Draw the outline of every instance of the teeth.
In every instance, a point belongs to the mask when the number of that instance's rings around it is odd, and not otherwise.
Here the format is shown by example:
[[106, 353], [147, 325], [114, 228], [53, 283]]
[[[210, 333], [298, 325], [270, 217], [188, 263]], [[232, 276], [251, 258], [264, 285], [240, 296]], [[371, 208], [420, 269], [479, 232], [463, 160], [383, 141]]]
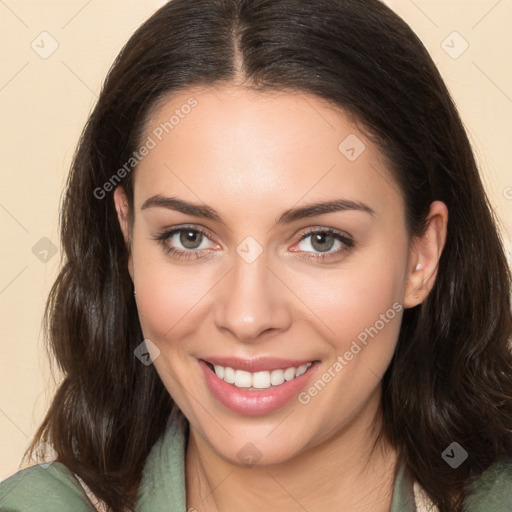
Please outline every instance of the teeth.
[[223, 367], [219, 365], [214, 365], [214, 371], [218, 377], [228, 383], [233, 384], [239, 388], [266, 389], [283, 384], [285, 381], [289, 381], [304, 374], [312, 364], [312, 361], [296, 368], [292, 367], [285, 369], [278, 369], [270, 371], [261, 371], [253, 373], [241, 370], [235, 370], [229, 367]]
[[307, 371], [308, 367], [307, 364], [306, 364], [297, 368], [295, 376], [297, 377], [303, 374]]
[[275, 386], [278, 385], [282, 384], [285, 380], [284, 375], [284, 371], [279, 369], [280, 370], [273, 370], [270, 374], [270, 380], [271, 384]]
[[252, 376], [249, 372], [241, 370], [236, 370], [235, 373], [235, 383], [234, 381], [235, 386], [239, 387], [240, 388], [250, 388], [252, 385]]
[[[224, 380], [228, 383], [229, 383], [233, 384], [235, 381], [235, 371], [231, 368], [227, 367], [225, 368], [224, 369], [224, 373], [223, 380]], [[219, 378], [221, 378], [223, 377], [220, 377], [218, 374]]]
[[287, 369], [284, 372], [284, 378], [287, 382], [288, 381], [292, 380], [295, 376], [296, 372], [296, 368], [292, 367]]
[[224, 378], [224, 367], [218, 365], [214, 365], [215, 372], [218, 377], [222, 379]]
[[260, 371], [252, 374], [252, 387], [259, 389], [268, 389], [271, 385], [271, 376], [270, 372], [266, 371]]

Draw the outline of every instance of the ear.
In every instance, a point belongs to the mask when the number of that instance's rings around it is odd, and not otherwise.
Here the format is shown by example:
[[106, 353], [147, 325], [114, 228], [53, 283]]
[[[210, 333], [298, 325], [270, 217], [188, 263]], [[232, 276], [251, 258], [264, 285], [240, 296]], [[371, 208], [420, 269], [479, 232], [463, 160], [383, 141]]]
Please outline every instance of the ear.
[[129, 202], [125, 191], [121, 186], [117, 186], [114, 192], [113, 196], [118, 219], [128, 252], [128, 270], [133, 282], [133, 263], [131, 246], [132, 240], [131, 234]]
[[405, 290], [404, 301], [404, 308], [411, 308], [423, 302], [426, 298], [434, 285], [438, 270], [439, 260], [445, 245], [447, 233], [448, 214], [448, 210], [444, 202], [438, 201], [434, 201], [430, 206], [425, 233], [420, 237], [415, 237], [411, 245], [408, 263], [408, 273]]

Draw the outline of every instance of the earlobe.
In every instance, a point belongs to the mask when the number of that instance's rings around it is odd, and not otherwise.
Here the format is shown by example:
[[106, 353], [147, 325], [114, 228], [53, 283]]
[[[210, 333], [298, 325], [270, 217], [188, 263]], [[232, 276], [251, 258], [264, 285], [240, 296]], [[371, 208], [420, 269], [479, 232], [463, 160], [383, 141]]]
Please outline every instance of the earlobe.
[[423, 235], [414, 239], [409, 256], [409, 267], [404, 296], [404, 307], [409, 308], [413, 307], [423, 302], [430, 292], [434, 285], [439, 265], [439, 261], [446, 242], [448, 217], [448, 210], [445, 204], [440, 201], [436, 201], [431, 204], [427, 221], [427, 225]]

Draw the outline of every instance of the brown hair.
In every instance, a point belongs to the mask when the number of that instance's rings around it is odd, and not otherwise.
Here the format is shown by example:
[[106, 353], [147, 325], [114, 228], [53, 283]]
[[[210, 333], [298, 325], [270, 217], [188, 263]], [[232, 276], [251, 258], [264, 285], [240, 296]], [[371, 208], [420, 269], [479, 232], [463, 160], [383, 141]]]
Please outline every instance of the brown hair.
[[[59, 461], [81, 477], [96, 495], [116, 511], [134, 508], [142, 470], [150, 449], [164, 430], [172, 401], [153, 366], [142, 365], [133, 352], [143, 339], [127, 265], [127, 252], [110, 192], [103, 200], [97, 192], [137, 150], [149, 110], [168, 95], [191, 86], [228, 83], [241, 73], [247, 85], [258, 90], [304, 91], [326, 99], [355, 116], [389, 160], [392, 171], [404, 194], [408, 227], [412, 235], [421, 235], [430, 203], [439, 199], [447, 205], [450, 217], [446, 244], [440, 259], [436, 283], [423, 304], [405, 311], [395, 355], [383, 379], [383, 432], [399, 453], [409, 475], [418, 481], [442, 512], [460, 512], [471, 482], [497, 460], [512, 458], [512, 380], [510, 274], [504, 252], [465, 130], [443, 80], [422, 43], [402, 19], [377, 0], [172, 0], [147, 20], [130, 39], [111, 68], [98, 101], [81, 136], [69, 176], [61, 214], [61, 237], [65, 261], [49, 296], [45, 317], [49, 346], [65, 376], [27, 455], [44, 439], [53, 445]], [[470, 454], [467, 460], [455, 470], [445, 463], [440, 453], [455, 440]], [[121, 181], [133, 209], [133, 170]]]

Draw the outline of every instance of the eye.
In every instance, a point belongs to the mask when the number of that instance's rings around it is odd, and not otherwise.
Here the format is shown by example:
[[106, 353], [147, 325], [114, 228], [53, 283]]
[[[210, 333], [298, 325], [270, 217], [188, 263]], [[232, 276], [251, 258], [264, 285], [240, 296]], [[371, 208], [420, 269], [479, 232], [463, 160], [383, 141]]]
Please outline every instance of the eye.
[[[171, 254], [180, 259], [193, 258], [198, 259], [209, 255], [208, 247], [201, 247], [205, 241], [209, 239], [205, 231], [197, 227], [185, 227], [187, 226], [161, 232], [152, 239], [159, 241], [162, 247], [166, 253]], [[180, 249], [180, 245], [185, 249]]]
[[[354, 241], [346, 235], [331, 228], [325, 228], [310, 230], [302, 235], [298, 243], [299, 250], [310, 253], [304, 256], [307, 259], [324, 259], [339, 256], [349, 251], [354, 247]], [[339, 246], [337, 250], [331, 251], [335, 246]], [[316, 253], [308, 250], [308, 248], [312, 248]]]
[[[198, 259], [211, 256], [211, 248], [203, 243], [210, 239], [204, 230], [198, 227], [185, 226], [178, 228], [163, 231], [152, 239], [159, 241], [165, 252], [179, 259]], [[298, 243], [299, 249], [291, 249], [292, 252], [304, 252], [303, 258], [308, 259], [322, 260], [330, 258], [338, 257], [350, 251], [355, 246], [354, 242], [349, 236], [330, 228], [323, 228], [310, 230], [302, 235]], [[339, 246], [337, 250], [331, 251], [335, 246]], [[308, 250], [311, 247], [313, 251]]]

